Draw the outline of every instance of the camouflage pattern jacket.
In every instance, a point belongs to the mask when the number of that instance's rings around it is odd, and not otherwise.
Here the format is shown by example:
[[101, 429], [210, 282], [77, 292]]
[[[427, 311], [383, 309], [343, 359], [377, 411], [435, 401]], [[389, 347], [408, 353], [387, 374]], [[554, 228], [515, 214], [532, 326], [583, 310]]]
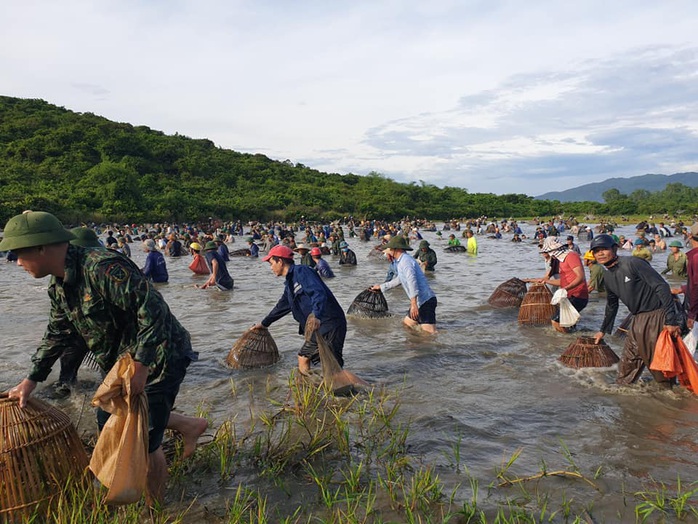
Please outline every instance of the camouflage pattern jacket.
[[132, 261], [114, 251], [77, 247], [69, 244], [65, 262], [65, 275], [63, 280], [52, 276], [48, 291], [51, 302], [49, 323], [41, 344], [32, 359], [33, 367], [28, 379], [39, 382], [45, 380], [49, 374], [52, 366], [66, 348], [87, 347], [100, 367], [106, 372], [110, 369], [121, 354], [127, 351], [138, 361], [150, 368], [148, 384], [157, 383], [166, 375], [168, 362], [186, 358], [197, 360], [197, 354], [192, 351], [189, 333], [175, 318], [164, 299]]

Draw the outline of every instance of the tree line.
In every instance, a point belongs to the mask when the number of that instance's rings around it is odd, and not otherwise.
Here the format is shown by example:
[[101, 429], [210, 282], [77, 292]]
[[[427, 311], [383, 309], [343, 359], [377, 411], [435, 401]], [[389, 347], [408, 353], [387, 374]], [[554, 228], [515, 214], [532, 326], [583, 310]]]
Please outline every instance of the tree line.
[[247, 154], [221, 148], [208, 139], [194, 139], [178, 134], [171, 136], [147, 127], [115, 122], [91, 113], [77, 113], [41, 100], [0, 97], [0, 223], [26, 209], [50, 211], [69, 223], [84, 221], [195, 221], [211, 217], [223, 219], [296, 220], [303, 216], [312, 220], [331, 220], [347, 216], [393, 220], [406, 216], [443, 220], [458, 217], [522, 217], [564, 215], [593, 215], [691, 212], [698, 211], [698, 190], [673, 183], [660, 193], [635, 192], [627, 196], [616, 190], [607, 191], [604, 203], [588, 202], [562, 203], [519, 194], [470, 193], [466, 189], [446, 186], [442, 188], [426, 183], [400, 183], [375, 172], [366, 175], [325, 173], [298, 163], [276, 161], [260, 154]]

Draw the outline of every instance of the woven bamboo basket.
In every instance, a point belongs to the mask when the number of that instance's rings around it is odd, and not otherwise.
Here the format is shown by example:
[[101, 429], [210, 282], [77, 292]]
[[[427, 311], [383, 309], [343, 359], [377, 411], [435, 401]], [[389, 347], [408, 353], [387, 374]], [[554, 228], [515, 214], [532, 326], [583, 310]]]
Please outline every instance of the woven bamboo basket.
[[445, 252], [456, 253], [466, 252], [466, 247], [462, 245], [456, 245], [452, 246], [449, 246], [445, 248]]
[[359, 293], [347, 310], [347, 315], [350, 315], [361, 318], [383, 318], [391, 316], [386, 299], [382, 291], [372, 291], [367, 289]]
[[620, 339], [624, 339], [627, 335], [631, 324], [633, 316], [630, 312], [618, 327], [614, 333], [614, 336]]
[[38, 399], [29, 397], [25, 408], [20, 408], [18, 400], [9, 398], [7, 394], [0, 394], [0, 522], [23, 522], [35, 512], [44, 510], [49, 507], [53, 497], [60, 493], [69, 481], [83, 478], [88, 464], [88, 458], [82, 443], [69, 417], [58, 409]]
[[527, 291], [526, 283], [518, 278], [512, 278], [499, 285], [488, 299], [488, 303], [495, 308], [500, 308], [519, 307]]
[[550, 304], [552, 293], [545, 284], [532, 284], [523, 299], [519, 310], [518, 319], [519, 323], [525, 325], [540, 325], [549, 324], [556, 310], [556, 306]]
[[597, 344], [594, 343], [594, 337], [578, 337], [562, 354], [558, 360], [568, 367], [574, 368], [591, 367], [608, 367], [618, 362], [619, 358], [611, 348], [602, 340]]
[[229, 253], [229, 256], [234, 257], [240, 257], [249, 256], [251, 255], [251, 251], [247, 248], [243, 248], [243, 249], [234, 250]]
[[272, 365], [280, 360], [280, 355], [276, 344], [268, 329], [264, 327], [252, 328], [245, 332], [235, 343], [229, 353], [226, 359], [226, 363], [232, 368], [237, 369], [248, 369], [264, 367]]

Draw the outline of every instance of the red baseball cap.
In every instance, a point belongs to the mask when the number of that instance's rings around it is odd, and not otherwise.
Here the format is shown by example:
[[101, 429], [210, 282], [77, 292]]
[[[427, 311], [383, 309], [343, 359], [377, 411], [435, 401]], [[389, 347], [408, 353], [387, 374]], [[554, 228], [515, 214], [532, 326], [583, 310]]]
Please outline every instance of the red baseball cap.
[[264, 262], [268, 261], [272, 257], [276, 257], [288, 259], [292, 260], [294, 255], [293, 251], [288, 247], [284, 245], [277, 245], [272, 247], [266, 256], [262, 259]]

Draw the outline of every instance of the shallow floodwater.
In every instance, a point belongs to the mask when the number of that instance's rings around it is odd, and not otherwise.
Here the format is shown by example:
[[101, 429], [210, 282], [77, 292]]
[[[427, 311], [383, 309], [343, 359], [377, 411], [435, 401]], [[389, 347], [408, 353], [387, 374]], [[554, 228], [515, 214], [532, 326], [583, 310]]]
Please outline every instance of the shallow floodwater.
[[[649, 486], [650, 478], [674, 486], [679, 475], [685, 483], [698, 479], [697, 449], [698, 399], [686, 391], [661, 392], [650, 381], [622, 390], [614, 385], [615, 369], [570, 370], [555, 360], [578, 335], [596, 333], [601, 323], [605, 301], [594, 294], [582, 317], [578, 334], [558, 334], [549, 327], [522, 327], [517, 324], [517, 310], [494, 310], [485, 302], [497, 285], [512, 277], [538, 277], [544, 273], [543, 261], [531, 239], [520, 244], [478, 236], [480, 254], [444, 253], [444, 243], [432, 231], [423, 234], [438, 254], [437, 270], [429, 280], [438, 297], [437, 319], [439, 334], [434, 340], [407, 332], [400, 324], [409, 302], [400, 286], [386, 294], [394, 318], [378, 320], [350, 320], [344, 353], [346, 368], [372, 383], [400, 391], [400, 418], [411, 421], [408, 442], [411, 454], [432, 465], [449, 491], [459, 483], [468, 484], [461, 467], [465, 466], [485, 487], [495, 476], [495, 470], [519, 448], [524, 449], [513, 470], [521, 476], [536, 474], [543, 460], [551, 470], [567, 468], [561, 442], [570, 450], [576, 464], [590, 478], [601, 467], [598, 492], [581, 482], [569, 481], [563, 485], [569, 497], [590, 502], [595, 522], [634, 521], [632, 493]], [[282, 360], [271, 369], [238, 372], [224, 367], [223, 361], [234, 341], [273, 307], [284, 285], [260, 259], [232, 258], [227, 266], [235, 280], [234, 292], [195, 289], [204, 277], [194, 277], [188, 269], [189, 258], [167, 259], [170, 283], [158, 287], [181, 323], [189, 330], [201, 360], [191, 365], [177, 401], [178, 410], [192, 414], [203, 402], [216, 424], [233, 417], [243, 426], [249, 416], [250, 389], [262, 400], [267, 379], [280, 386], [287, 382], [302, 340], [290, 315], [270, 327], [282, 354]], [[0, 362], [0, 390], [5, 390], [23, 378], [45, 328], [48, 312], [47, 279], [35, 280], [15, 264], [0, 262], [0, 327], [5, 347]], [[327, 256], [338, 277], [327, 282], [345, 310], [361, 290], [384, 279], [388, 264], [367, 256], [374, 244], [348, 239], [359, 260], [358, 267], [338, 267], [336, 257]], [[89, 402], [97, 374], [81, 369], [80, 376], [88, 382], [67, 401], [56, 402], [87, 432], [94, 428]], [[211, 507], [223, 507], [240, 479], [233, 478], [228, 485], [201, 493], [198, 500]], [[448, 457], [460, 439], [461, 471], [456, 471]], [[138, 242], [132, 245], [134, 260], [141, 266], [145, 258]], [[667, 253], [657, 253], [651, 265], [660, 270], [665, 266]], [[606, 340], [620, 356], [622, 342], [609, 336]], [[626, 225], [617, 232], [633, 237], [634, 228]], [[469, 498], [470, 492], [462, 486], [459, 499]], [[531, 235], [535, 227], [523, 224], [524, 232]], [[621, 306], [616, 327], [627, 312]], [[239, 393], [231, 396], [231, 377]], [[241, 240], [229, 246], [231, 250], [243, 247]], [[243, 479], [254, 489], [255, 478]], [[46, 384], [57, 378], [56, 369]]]

